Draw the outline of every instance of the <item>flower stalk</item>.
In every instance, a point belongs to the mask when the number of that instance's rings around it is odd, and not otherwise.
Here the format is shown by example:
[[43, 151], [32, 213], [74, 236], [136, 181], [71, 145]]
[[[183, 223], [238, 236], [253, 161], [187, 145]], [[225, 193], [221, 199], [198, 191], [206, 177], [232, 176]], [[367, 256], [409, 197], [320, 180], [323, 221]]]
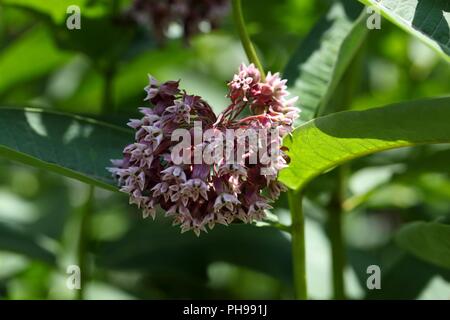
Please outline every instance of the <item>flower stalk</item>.
[[89, 227], [91, 219], [90, 219], [93, 212], [94, 198], [95, 187], [89, 184], [88, 189], [88, 193], [86, 201], [83, 205], [79, 212], [78, 223], [78, 241], [76, 249], [76, 257], [77, 263], [81, 271], [80, 277], [81, 277], [80, 281], [81, 285], [80, 289], [77, 292], [76, 299], [81, 300], [85, 299], [85, 290], [89, 276], [89, 265], [87, 257], [88, 253], [88, 239]]
[[[302, 199], [303, 197], [301, 191], [296, 192], [292, 190], [288, 192], [289, 205], [292, 219], [292, 224], [290, 227], [284, 228], [284, 230], [290, 232], [292, 237], [292, 252], [293, 264], [294, 282], [295, 298], [301, 300], [307, 300], [307, 294], [306, 268], [305, 231], [305, 225], [302, 207]], [[262, 81], [265, 81], [265, 74], [264, 69], [258, 57], [255, 49], [252, 43], [246, 28], [242, 8], [241, 0], [232, 0], [233, 14], [234, 20], [238, 30], [241, 41], [249, 61], [255, 65], [260, 72]], [[251, 118], [240, 120], [244, 122], [247, 120], [254, 120]]]
[[290, 190], [288, 193], [288, 198], [291, 215], [292, 223], [291, 227], [292, 245], [293, 271], [294, 281], [294, 288], [295, 298], [299, 300], [306, 300], [307, 298], [306, 260], [305, 237], [305, 224], [302, 203], [303, 196], [302, 191], [296, 191]]
[[345, 285], [344, 276], [346, 261], [345, 247], [343, 233], [343, 215], [344, 213], [343, 204], [345, 200], [346, 177], [348, 166], [342, 166], [338, 168], [337, 184], [336, 189], [332, 197], [328, 210], [328, 228], [331, 245], [332, 263], [333, 287], [333, 297], [337, 300], [342, 300], [346, 299], [345, 290]]
[[103, 114], [107, 114], [108, 112], [112, 112], [116, 111], [114, 105], [113, 97], [114, 91], [114, 79], [115, 75], [114, 66], [110, 65], [103, 73], [103, 79], [104, 83], [102, 100], [101, 105], [101, 113]]
[[233, 13], [233, 17], [238, 30], [239, 35], [246, 54], [250, 62], [254, 64], [258, 69], [260, 71], [262, 80], [266, 79], [265, 78], [264, 68], [262, 66], [261, 62], [260, 62], [255, 49], [252, 43], [246, 28], [242, 9], [241, 0], [232, 0]]

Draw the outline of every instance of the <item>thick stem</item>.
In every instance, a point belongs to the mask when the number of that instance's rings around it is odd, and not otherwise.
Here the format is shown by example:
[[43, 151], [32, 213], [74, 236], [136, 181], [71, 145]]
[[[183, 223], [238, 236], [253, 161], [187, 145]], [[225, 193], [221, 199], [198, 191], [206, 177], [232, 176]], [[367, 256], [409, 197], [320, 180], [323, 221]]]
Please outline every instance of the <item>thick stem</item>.
[[345, 200], [345, 195], [347, 168], [346, 166], [342, 166], [337, 169], [338, 171], [337, 184], [336, 189], [332, 197], [328, 210], [328, 219], [329, 235], [331, 244], [332, 258], [333, 289], [334, 299], [342, 300], [346, 298], [345, 289], [344, 275], [346, 263], [346, 258], [343, 231], [343, 216], [344, 212], [343, 208], [343, 204]]
[[344, 245], [342, 239], [342, 220], [341, 216], [342, 212], [338, 210], [330, 213], [329, 221], [330, 225], [331, 251], [332, 249], [332, 263], [333, 285], [333, 293], [334, 299], [342, 300], [345, 299], [344, 269], [345, 269], [345, 253]]
[[288, 193], [288, 198], [292, 221], [291, 231], [292, 239], [292, 252], [293, 266], [294, 286], [295, 298], [301, 300], [306, 300], [307, 298], [306, 260], [305, 239], [305, 224], [302, 203], [303, 196], [301, 191], [294, 191], [290, 190]]
[[112, 18], [116, 17], [119, 13], [120, 7], [120, 1], [116, 0], [112, 0], [111, 7], [110, 6], [111, 14]]
[[88, 195], [86, 201], [84, 205], [81, 209], [79, 213], [79, 222], [77, 252], [76, 251], [77, 262], [81, 272], [80, 278], [81, 286], [77, 293], [77, 299], [82, 301], [85, 297], [85, 289], [89, 275], [89, 264], [87, 260], [87, 252], [88, 254], [87, 245], [88, 235], [90, 218], [93, 211], [94, 193], [95, 187], [91, 185], [89, 186]]
[[264, 81], [265, 73], [261, 63], [256, 53], [256, 51], [251, 41], [246, 28], [242, 9], [241, 0], [232, 0], [233, 11], [233, 15], [236, 26], [237, 26], [240, 38], [246, 54], [250, 62], [254, 64], [259, 70], [261, 74], [261, 77]]
[[[99, 68], [101, 71], [103, 78], [103, 88], [101, 104], [101, 114], [104, 115], [108, 113], [116, 112], [114, 104], [114, 97], [113, 99], [114, 91], [114, 79], [116, 71], [116, 66], [114, 62], [110, 61], [107, 65], [101, 65]], [[115, 18], [119, 15], [120, 7], [120, 1], [116, 0], [112, 0], [109, 8], [110, 10], [109, 15], [113, 24], [115, 22]]]

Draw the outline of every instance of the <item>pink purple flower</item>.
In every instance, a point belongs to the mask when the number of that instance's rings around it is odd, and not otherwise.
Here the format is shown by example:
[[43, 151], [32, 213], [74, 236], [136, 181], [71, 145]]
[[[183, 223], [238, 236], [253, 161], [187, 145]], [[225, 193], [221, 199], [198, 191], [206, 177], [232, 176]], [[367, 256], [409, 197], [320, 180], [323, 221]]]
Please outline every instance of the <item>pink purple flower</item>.
[[[149, 77], [149, 84], [145, 89], [147, 95], [145, 100], [150, 102], [152, 106], [148, 108], [140, 108], [143, 118], [130, 120], [128, 125], [136, 131], [135, 142], [125, 147], [123, 151], [123, 158], [119, 160], [112, 160], [113, 167], [109, 169], [117, 180], [121, 191], [130, 195], [130, 202], [141, 208], [144, 217], [155, 217], [157, 208], [161, 208], [183, 232], [192, 230], [198, 235], [218, 223], [228, 225], [237, 219], [247, 224], [264, 219], [267, 210], [271, 209], [269, 202], [275, 200], [287, 188], [277, 180], [278, 171], [287, 166], [288, 160], [281, 145], [282, 138], [293, 130], [293, 125], [299, 111], [295, 106], [296, 99], [287, 99], [288, 94], [285, 80], [277, 74], [269, 74], [263, 81], [258, 70], [252, 65], [241, 65], [238, 73], [228, 85], [231, 104], [217, 117], [208, 103], [198, 96], [190, 95], [179, 89], [179, 81], [170, 81], [160, 84], [154, 77]], [[199, 144], [194, 141], [186, 148], [194, 152], [201, 147], [212, 152], [217, 150], [217, 143], [227, 145], [227, 129], [242, 130], [278, 129], [265, 144], [260, 141], [252, 142], [251, 138], [233, 137], [233, 147], [212, 157], [214, 161], [191, 164], [175, 164], [171, 156], [172, 151], [177, 143], [171, 140], [172, 133], [179, 128], [185, 128], [191, 134], [194, 130], [194, 121], [200, 121], [203, 131], [210, 129], [214, 133], [221, 133], [203, 141]], [[255, 157], [262, 147], [267, 159]], [[247, 151], [243, 155], [238, 154], [238, 146], [245, 146]], [[243, 109], [249, 109], [252, 114], [246, 117], [241, 116]], [[237, 162], [227, 163], [230, 156], [236, 158]]]

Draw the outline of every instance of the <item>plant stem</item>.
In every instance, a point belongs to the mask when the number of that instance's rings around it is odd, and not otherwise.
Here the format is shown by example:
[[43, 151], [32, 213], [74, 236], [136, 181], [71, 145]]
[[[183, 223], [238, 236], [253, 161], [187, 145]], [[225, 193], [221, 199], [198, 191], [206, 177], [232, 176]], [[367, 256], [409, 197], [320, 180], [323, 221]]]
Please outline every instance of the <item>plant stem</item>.
[[342, 227], [343, 223], [343, 204], [345, 200], [346, 177], [348, 166], [342, 166], [337, 169], [338, 171], [336, 191], [333, 194], [328, 210], [328, 220], [329, 234], [331, 245], [332, 259], [333, 293], [334, 299], [342, 300], [346, 298], [344, 276], [346, 261], [345, 247]]
[[345, 299], [345, 290], [344, 277], [345, 261], [344, 246], [342, 240], [342, 226], [341, 211], [335, 211], [337, 212], [331, 212], [329, 217], [332, 259], [333, 290], [333, 295], [334, 299], [342, 300]]
[[259, 70], [261, 74], [261, 77], [264, 81], [265, 73], [261, 63], [256, 53], [256, 51], [251, 41], [246, 28], [242, 9], [241, 0], [232, 0], [233, 14], [234, 20], [237, 27], [240, 38], [246, 54], [250, 62], [254, 64]]
[[302, 203], [303, 196], [301, 191], [294, 191], [290, 190], [288, 193], [289, 206], [291, 212], [292, 224], [291, 228], [292, 242], [293, 274], [294, 278], [294, 286], [295, 298], [301, 300], [307, 300], [306, 264], [305, 235], [305, 224]]
[[114, 104], [113, 101], [113, 83], [115, 71], [113, 66], [109, 66], [103, 73], [104, 85], [103, 89], [103, 93], [101, 109], [101, 113], [103, 114], [107, 114], [107, 113], [115, 110]]
[[[299, 191], [289, 191], [288, 196], [292, 220], [292, 224], [290, 228], [282, 228], [286, 231], [290, 231], [292, 238], [292, 249], [293, 267], [294, 281], [295, 299], [307, 300], [306, 264], [305, 249], [305, 226], [302, 205], [302, 193]], [[246, 28], [242, 9], [241, 0], [232, 0], [233, 14], [234, 20], [244, 49], [249, 61], [255, 65], [259, 70], [261, 74], [261, 79], [265, 80], [265, 72], [250, 38]]]
[[110, 6], [111, 14], [112, 18], [116, 17], [118, 15], [120, 7], [120, 4], [118, 0], [112, 0], [111, 7]]
[[81, 288], [77, 292], [77, 299], [82, 301], [85, 297], [85, 288], [87, 280], [89, 276], [89, 265], [87, 259], [87, 246], [88, 234], [90, 218], [93, 212], [94, 194], [95, 186], [89, 185], [88, 195], [85, 203], [81, 209], [79, 215], [79, 219], [78, 240], [76, 256], [78, 265], [81, 271]]
[[[343, 165], [336, 169], [335, 189], [327, 209], [328, 215], [328, 228], [331, 245], [333, 285], [333, 295], [334, 299], [342, 300], [346, 299], [344, 275], [346, 262], [345, 244], [343, 234], [342, 226], [343, 222], [344, 204], [346, 200], [347, 177], [351, 168], [347, 165]], [[344, 111], [351, 105], [352, 97], [356, 87], [360, 82], [359, 78], [361, 74], [362, 60], [363, 56], [361, 50], [356, 56], [345, 73], [338, 89], [335, 95], [333, 112], [337, 112]]]

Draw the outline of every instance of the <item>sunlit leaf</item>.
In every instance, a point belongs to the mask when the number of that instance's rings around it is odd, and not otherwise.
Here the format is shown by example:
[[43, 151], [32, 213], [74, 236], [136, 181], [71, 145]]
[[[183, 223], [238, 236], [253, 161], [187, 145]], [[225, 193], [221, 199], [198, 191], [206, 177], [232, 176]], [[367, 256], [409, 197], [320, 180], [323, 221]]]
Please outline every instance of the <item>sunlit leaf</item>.
[[290, 165], [280, 173], [280, 180], [293, 189], [301, 188], [312, 179], [327, 170], [356, 158], [385, 150], [427, 143], [450, 143], [450, 98], [437, 98], [426, 100], [400, 103], [384, 107], [361, 111], [350, 111], [337, 113], [310, 121], [302, 125], [294, 131], [292, 135], [285, 138], [285, 144], [289, 149]]

